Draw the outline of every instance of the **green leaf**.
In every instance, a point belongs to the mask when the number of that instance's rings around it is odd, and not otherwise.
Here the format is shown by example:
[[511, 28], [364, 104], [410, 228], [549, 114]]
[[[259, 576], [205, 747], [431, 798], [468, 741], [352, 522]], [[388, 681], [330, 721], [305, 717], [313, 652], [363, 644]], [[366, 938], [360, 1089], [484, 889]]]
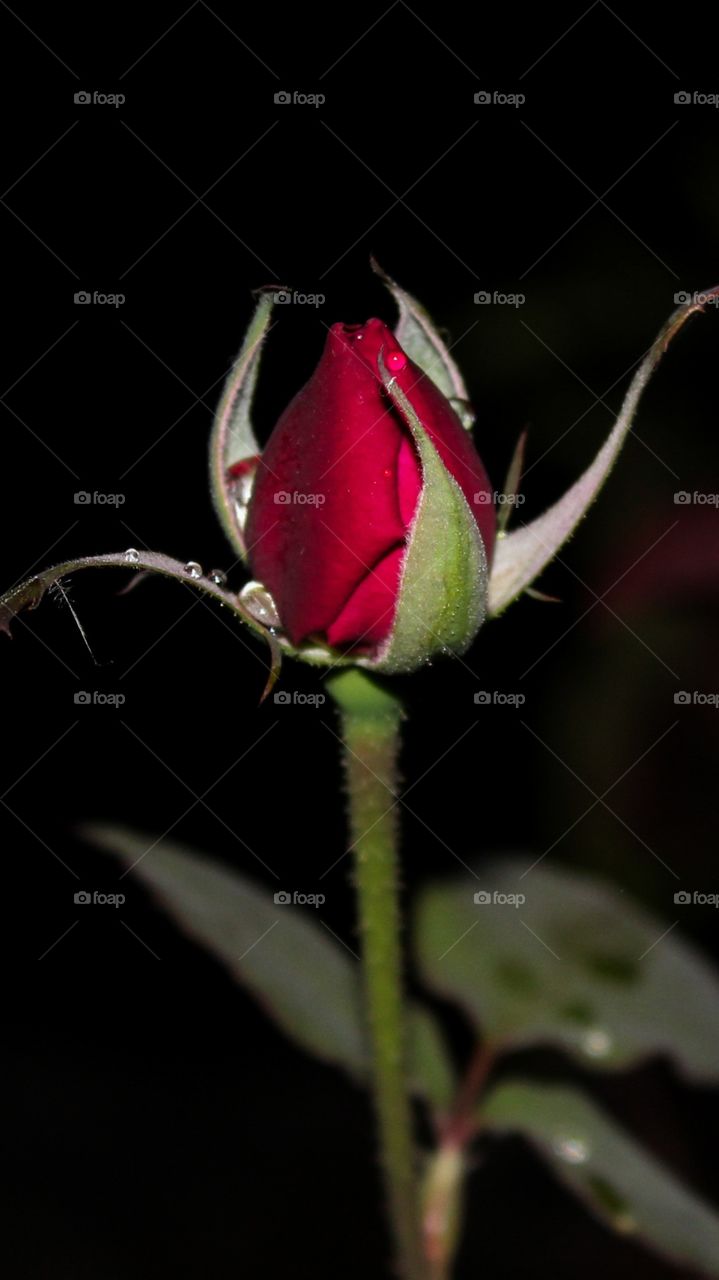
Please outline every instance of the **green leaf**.
[[379, 367], [385, 389], [412, 432], [418, 450], [422, 472], [422, 489], [408, 537], [395, 616], [391, 634], [376, 660], [366, 664], [388, 673], [409, 672], [438, 654], [463, 653], [469, 647], [485, 617], [488, 569], [486, 554], [477, 523], [457, 482], [446, 468], [406, 395], [387, 371], [380, 354]]
[[466, 387], [458, 367], [454, 361], [427, 313], [419, 302], [415, 299], [386, 274], [375, 260], [371, 259], [372, 268], [391, 293], [399, 309], [399, 320], [395, 334], [404, 351], [435, 384], [450, 401], [458, 401], [464, 405], [468, 404]]
[[219, 518], [235, 550], [244, 558], [245, 548], [243, 529], [244, 504], [236, 485], [228, 481], [228, 468], [259, 455], [261, 451], [254, 434], [251, 419], [251, 409], [259, 366], [261, 347], [269, 326], [274, 294], [268, 291], [261, 294], [240, 352], [227, 379], [215, 418], [210, 443], [210, 474], [213, 499]]
[[262, 697], [266, 697], [273, 687], [280, 670], [281, 650], [275, 638], [240, 601], [237, 595], [198, 570], [199, 566], [191, 566], [163, 554], [133, 548], [124, 552], [77, 558], [48, 568], [13, 587], [0, 598], [0, 631], [10, 636], [12, 622], [22, 611], [35, 609], [48, 591], [68, 575], [85, 569], [102, 568], [117, 568], [136, 573], [150, 573], [171, 578], [213, 598], [228, 609], [267, 643], [271, 656], [271, 669]]
[[[240, 874], [202, 856], [186, 846], [122, 828], [92, 824], [81, 829], [85, 839], [120, 860], [151, 891], [184, 932], [215, 955], [237, 981], [257, 998], [281, 1029], [308, 1053], [341, 1067], [359, 1082], [366, 1083], [370, 1068], [368, 1043], [365, 1033], [359, 963], [316, 917], [318, 911], [275, 901], [275, 895]], [[453, 1091], [453, 1077], [439, 1032], [427, 1010], [414, 1008], [410, 1026], [411, 1073], [416, 1092], [442, 1110], [448, 1105]]]
[[[457, 1001], [486, 1036], [508, 1050], [528, 1045], [555, 1044], [596, 1069], [627, 1068], [656, 1053], [669, 1056], [689, 1079], [706, 1082], [719, 1081], [719, 980], [709, 964], [665, 922], [632, 902], [625, 893], [593, 877], [550, 868], [544, 863], [527, 872], [532, 858], [507, 857], [482, 866], [479, 878], [469, 877], [429, 887], [418, 904], [416, 943], [424, 979], [430, 987]], [[496, 895], [525, 895], [517, 906], [495, 900]], [[476, 893], [490, 896], [491, 901], [474, 903]]]
[[653, 1156], [641, 1148], [628, 1134], [580, 1092], [568, 1087], [513, 1081], [497, 1086], [488, 1096], [481, 1112], [481, 1125], [497, 1132], [518, 1132], [532, 1144], [570, 1191], [577, 1195], [598, 1218], [615, 1231], [641, 1239], [646, 1245], [679, 1263], [711, 1276], [719, 1276], [719, 1213], [681, 1183]]
[[705, 303], [718, 295], [719, 290], [715, 289], [698, 296], [705, 300], [684, 305], [674, 312], [660, 333], [634, 375], [615, 425], [591, 465], [558, 501], [530, 524], [518, 527], [498, 540], [495, 550], [489, 587], [489, 616], [496, 616], [532, 583], [570, 537], [603, 486], [629, 432], [642, 394], [669, 343], [692, 313], [704, 310]]

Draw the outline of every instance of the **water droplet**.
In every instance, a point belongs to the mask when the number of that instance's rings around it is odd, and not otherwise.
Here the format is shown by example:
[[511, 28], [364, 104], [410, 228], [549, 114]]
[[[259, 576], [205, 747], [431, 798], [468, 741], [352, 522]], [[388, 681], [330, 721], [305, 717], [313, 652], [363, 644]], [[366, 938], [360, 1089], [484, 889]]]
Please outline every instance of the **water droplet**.
[[258, 468], [254, 467], [238, 475], [232, 480], [231, 487], [235, 505], [240, 521], [244, 520], [255, 482]]
[[588, 1160], [590, 1153], [589, 1145], [581, 1138], [570, 1136], [563, 1136], [554, 1140], [552, 1144], [554, 1152], [569, 1164], [576, 1165], [584, 1163]]
[[466, 430], [470, 430], [474, 424], [476, 415], [472, 406], [469, 401], [456, 397], [452, 397], [449, 402]]
[[395, 351], [388, 354], [386, 362], [387, 367], [394, 372], [398, 372], [405, 368], [407, 362], [407, 358], [403, 352], [399, 351]]
[[212, 583], [217, 586], [224, 587], [228, 581], [226, 575], [223, 571], [216, 569], [211, 569], [208, 575], [209, 578]]
[[256, 581], [251, 581], [245, 585], [239, 595], [239, 601], [257, 621], [270, 628], [278, 628], [280, 624], [280, 619], [273, 598], [264, 586]]
[[601, 1028], [591, 1028], [584, 1036], [581, 1043], [581, 1047], [586, 1055], [592, 1058], [599, 1058], [604, 1057], [609, 1053], [613, 1046], [612, 1038], [608, 1032]]
[[135, 563], [139, 562], [140, 556], [139, 552], [133, 548], [128, 548], [124, 554], [124, 560], [129, 563]]
[[186, 573], [193, 579], [199, 579], [202, 575], [202, 567], [198, 562], [188, 561], [184, 567]]

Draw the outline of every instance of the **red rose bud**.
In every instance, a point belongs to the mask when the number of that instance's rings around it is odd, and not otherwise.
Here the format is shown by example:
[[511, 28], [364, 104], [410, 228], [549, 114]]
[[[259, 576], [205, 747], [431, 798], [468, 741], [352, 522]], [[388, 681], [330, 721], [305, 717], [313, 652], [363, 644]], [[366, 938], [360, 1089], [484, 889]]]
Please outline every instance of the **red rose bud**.
[[281, 416], [258, 463], [244, 531], [248, 559], [254, 576], [272, 596], [282, 627], [294, 646], [320, 643], [387, 670], [409, 670], [438, 652], [466, 650], [484, 616], [487, 570], [495, 535], [495, 513], [488, 476], [469, 436], [446, 396], [407, 355], [387, 325], [373, 318], [361, 326], [333, 325], [317, 370]]

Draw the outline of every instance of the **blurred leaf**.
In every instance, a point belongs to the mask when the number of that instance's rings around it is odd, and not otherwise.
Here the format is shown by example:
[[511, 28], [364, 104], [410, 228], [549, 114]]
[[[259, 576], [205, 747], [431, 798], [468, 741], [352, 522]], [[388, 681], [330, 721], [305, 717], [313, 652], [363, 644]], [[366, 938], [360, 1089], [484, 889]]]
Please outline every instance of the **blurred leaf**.
[[[430, 987], [458, 1001], [484, 1034], [505, 1048], [555, 1043], [597, 1068], [626, 1068], [652, 1054], [667, 1053], [688, 1077], [708, 1083], [719, 1079], [719, 980], [709, 964], [665, 923], [631, 901], [625, 893], [593, 877], [550, 868], [544, 863], [526, 873], [532, 858], [507, 857], [482, 866], [480, 877], [444, 882], [428, 889], [419, 901], [416, 940], [423, 977]], [[525, 895], [526, 901], [515, 906], [493, 900], [496, 894]], [[475, 903], [476, 892], [492, 899]]]
[[[704, 309], [705, 302], [692, 301], [675, 311], [664, 326], [637, 370], [631, 382], [615, 425], [591, 465], [557, 502], [529, 524], [516, 528], [497, 542], [489, 585], [489, 611], [491, 616], [498, 614], [532, 583], [570, 537], [603, 486], [631, 427], [642, 394], [669, 343], [691, 314]], [[708, 303], [717, 294], [717, 290], [709, 290], [700, 296]]]
[[[182, 845], [119, 828], [94, 824], [82, 828], [84, 838], [117, 858], [148, 887], [185, 933], [217, 957], [237, 981], [255, 996], [283, 1031], [307, 1052], [347, 1070], [351, 1076], [364, 1083], [369, 1075], [369, 1052], [365, 1034], [359, 963], [307, 910], [274, 901], [274, 893]], [[439, 1031], [428, 1011], [416, 1007], [412, 1012], [410, 1032], [411, 1072], [416, 1092], [442, 1110], [452, 1097], [453, 1079]]]
[[443, 1034], [435, 1016], [422, 1006], [414, 1004], [410, 1006], [408, 1053], [412, 1090], [440, 1112], [448, 1110], [456, 1094], [456, 1078], [448, 1054]]
[[569, 1087], [514, 1081], [498, 1085], [487, 1097], [480, 1116], [483, 1127], [502, 1132], [517, 1132], [530, 1141], [564, 1184], [581, 1199], [598, 1218], [618, 1233], [639, 1238], [652, 1248], [709, 1276], [719, 1276], [719, 1213], [681, 1183], [653, 1156], [642, 1148], [583, 1094]]
[[274, 636], [242, 603], [236, 594], [206, 575], [192, 561], [187, 564], [161, 553], [131, 548], [126, 551], [79, 558], [52, 566], [14, 586], [0, 597], [0, 631], [10, 636], [12, 622], [22, 611], [35, 609], [50, 589], [60, 584], [63, 578], [72, 573], [91, 568], [118, 568], [138, 574], [151, 573], [171, 578], [213, 598], [230, 610], [267, 643], [271, 657], [271, 670], [262, 696], [267, 697], [278, 676], [281, 662], [281, 650]]

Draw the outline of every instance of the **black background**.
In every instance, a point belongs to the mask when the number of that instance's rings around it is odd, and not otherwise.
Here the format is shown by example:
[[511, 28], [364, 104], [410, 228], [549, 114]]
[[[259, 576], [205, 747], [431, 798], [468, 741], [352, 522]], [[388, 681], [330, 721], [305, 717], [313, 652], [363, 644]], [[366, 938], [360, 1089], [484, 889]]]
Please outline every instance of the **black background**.
[[[266, 354], [256, 420], [262, 437], [319, 357], [326, 324], [393, 313], [367, 262], [371, 251], [448, 329], [480, 414], [475, 438], [498, 485], [520, 429], [531, 426], [523, 519], [539, 512], [587, 463], [612, 422], [630, 371], [674, 306], [674, 293], [718, 283], [716, 108], [674, 103], [678, 89], [719, 91], [706, 9], [686, 4], [679, 13], [597, 4], [534, 9], [316, 4], [287, 11], [199, 1], [191, 5], [0, 9], [8, 65], [4, 81], [4, 268], [2, 583], [66, 556], [144, 546], [229, 569], [233, 560], [210, 508], [205, 460], [212, 408], [249, 318], [252, 288], [275, 281], [326, 296], [324, 307], [288, 306], [279, 316]], [[157, 834], [168, 830], [269, 885], [313, 890], [345, 844], [332, 710], [257, 704], [264, 678], [262, 651], [181, 585], [153, 581], [118, 599], [119, 576], [79, 577], [70, 591], [99, 665], [94, 665], [65, 606], [52, 600], [18, 622], [0, 663], [5, 753], [2, 822], [8, 937], [10, 1217], [4, 1232], [18, 1277], [388, 1275], [369, 1110], [364, 1095], [287, 1044], [250, 1001], [133, 886], [121, 911], [75, 908], [77, 888], [113, 889], [117, 872], [75, 836], [81, 819], [117, 820]], [[649, 390], [621, 461], [591, 518], [542, 581], [563, 603], [524, 601], [482, 632], [466, 662], [436, 667], [403, 684], [411, 716], [403, 769], [408, 780], [429, 770], [404, 817], [405, 890], [467, 857], [518, 848], [604, 872], [673, 921], [675, 881], [652, 853], [673, 867], [683, 886], [715, 891], [717, 711], [673, 705], [677, 689], [714, 690], [719, 568], [716, 509], [674, 504], [675, 490], [716, 490], [716, 318], [712, 310], [680, 336]], [[474, 1171], [460, 1276], [531, 1276], [541, 1257], [557, 1277], [684, 1275], [591, 1223], [524, 1150], [507, 1147]], [[666, 1063], [594, 1083], [607, 1106], [709, 1198], [719, 1199], [717, 1096], [684, 1087]], [[326, 923], [355, 946], [346, 860], [324, 882]], [[524, 712], [473, 705], [477, 688], [523, 691]], [[685, 935], [717, 951], [711, 909], [682, 916]], [[75, 705], [79, 689], [124, 694], [123, 708]], [[474, 105], [481, 88], [526, 94], [524, 106]], [[479, 289], [524, 293], [523, 307], [473, 304]], [[274, 104], [281, 89], [326, 94], [322, 107]], [[125, 294], [121, 307], [74, 304], [78, 290]], [[124, 494], [123, 507], [75, 504], [77, 490]], [[287, 666], [285, 688], [317, 691], [316, 673]], [[622, 823], [599, 804], [566, 835], [587, 806], [627, 771], [610, 800]], [[124, 93], [123, 105], [74, 104], [75, 92]], [[566, 1075], [565, 1063], [538, 1055], [534, 1068]], [[458, 1054], [467, 1051], [466, 1028], [452, 1022]]]

